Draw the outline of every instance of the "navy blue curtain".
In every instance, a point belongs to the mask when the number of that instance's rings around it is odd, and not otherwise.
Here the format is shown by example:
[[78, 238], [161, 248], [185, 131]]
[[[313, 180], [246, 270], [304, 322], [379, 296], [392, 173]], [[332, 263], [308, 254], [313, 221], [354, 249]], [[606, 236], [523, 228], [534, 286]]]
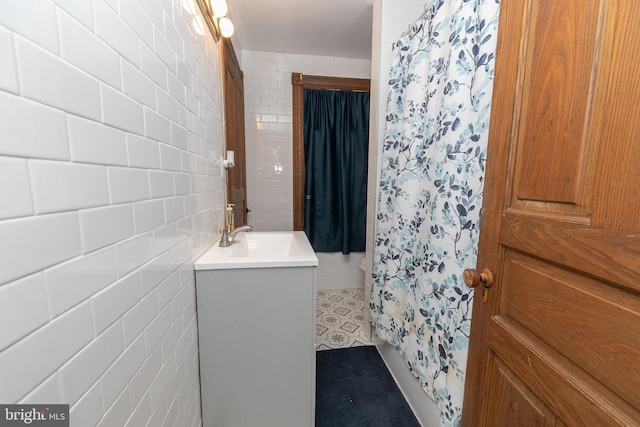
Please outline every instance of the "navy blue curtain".
[[369, 92], [309, 89], [304, 89], [304, 127], [305, 181], [304, 229], [315, 252], [365, 252], [365, 245], [367, 177], [369, 126]]

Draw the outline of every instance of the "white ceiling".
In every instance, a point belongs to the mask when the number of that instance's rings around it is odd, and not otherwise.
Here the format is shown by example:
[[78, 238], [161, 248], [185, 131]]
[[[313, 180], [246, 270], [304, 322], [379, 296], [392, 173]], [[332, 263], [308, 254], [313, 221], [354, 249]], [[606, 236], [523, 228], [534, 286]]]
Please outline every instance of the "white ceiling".
[[371, 36], [373, 0], [227, 0], [229, 7], [229, 15], [236, 28], [232, 41], [236, 49], [330, 56], [363, 59], [371, 59]]

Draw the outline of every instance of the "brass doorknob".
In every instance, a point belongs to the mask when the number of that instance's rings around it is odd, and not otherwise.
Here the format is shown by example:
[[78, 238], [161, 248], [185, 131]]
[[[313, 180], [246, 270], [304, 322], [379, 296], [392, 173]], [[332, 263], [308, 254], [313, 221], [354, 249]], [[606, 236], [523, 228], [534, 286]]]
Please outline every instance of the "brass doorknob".
[[485, 268], [480, 274], [474, 269], [464, 269], [463, 275], [464, 283], [469, 287], [474, 288], [481, 284], [486, 288], [492, 287], [493, 282], [493, 273], [489, 269]]

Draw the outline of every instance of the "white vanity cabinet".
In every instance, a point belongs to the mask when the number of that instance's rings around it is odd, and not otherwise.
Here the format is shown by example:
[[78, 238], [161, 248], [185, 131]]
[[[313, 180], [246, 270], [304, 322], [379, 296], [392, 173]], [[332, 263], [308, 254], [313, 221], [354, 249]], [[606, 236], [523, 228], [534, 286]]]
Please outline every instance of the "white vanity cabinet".
[[254, 263], [248, 269], [238, 265], [211, 269], [210, 257], [207, 269], [198, 269], [205, 264], [196, 265], [196, 283], [203, 423], [204, 427], [302, 427], [314, 425], [315, 391], [315, 328], [316, 270], [317, 262], [304, 262], [299, 265], [272, 267]]

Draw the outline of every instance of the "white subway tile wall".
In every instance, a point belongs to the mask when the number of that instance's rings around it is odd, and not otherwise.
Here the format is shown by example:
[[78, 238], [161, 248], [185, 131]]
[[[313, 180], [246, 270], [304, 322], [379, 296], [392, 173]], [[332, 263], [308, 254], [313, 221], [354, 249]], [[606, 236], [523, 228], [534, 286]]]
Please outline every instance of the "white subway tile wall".
[[45, 50], [29, 41], [19, 37], [13, 37], [16, 48], [17, 65], [20, 85], [20, 95], [48, 106], [94, 120], [100, 120], [101, 113], [100, 102], [100, 85], [98, 80], [52, 53]]
[[[241, 50], [239, 54], [241, 66], [244, 72], [247, 184], [247, 201], [249, 210], [248, 223], [261, 231], [284, 231], [293, 229], [293, 191], [292, 108], [292, 93], [291, 76], [293, 72], [313, 75], [358, 78], [369, 78], [371, 62], [367, 60], [333, 57]], [[358, 263], [363, 254], [359, 253], [346, 257], [341, 254], [317, 254], [319, 259], [318, 274], [318, 289], [363, 288], [362, 272], [358, 268]]]
[[202, 37], [192, 26], [193, 18], [183, 6], [186, 0], [24, 0], [0, 2], [0, 403], [66, 403], [71, 405], [71, 426], [197, 426], [201, 425], [195, 291], [192, 263], [215, 239], [224, 221], [224, 188], [219, 157], [223, 147], [222, 110], [219, 47], [208, 32]]
[[17, 70], [15, 64], [15, 55], [12, 37], [10, 32], [0, 26], [0, 89], [16, 93], [18, 92], [18, 87]]
[[[3, 155], [23, 157], [68, 160], [70, 154], [66, 116], [63, 112], [29, 100], [0, 91], [0, 115], [3, 125], [0, 129], [0, 151]], [[38, 123], [38, 126], [33, 126], [33, 123]]]
[[33, 214], [34, 210], [33, 205], [33, 200], [30, 187], [28, 173], [27, 161], [24, 159], [8, 157], [0, 157], [0, 180], [4, 185], [0, 186], [0, 219], [5, 218], [27, 216]]
[[316, 253], [319, 263], [317, 271], [317, 290], [354, 289], [362, 289], [364, 286], [364, 273], [359, 267], [360, 261], [365, 253], [352, 253], [345, 255], [339, 252], [334, 253]]

